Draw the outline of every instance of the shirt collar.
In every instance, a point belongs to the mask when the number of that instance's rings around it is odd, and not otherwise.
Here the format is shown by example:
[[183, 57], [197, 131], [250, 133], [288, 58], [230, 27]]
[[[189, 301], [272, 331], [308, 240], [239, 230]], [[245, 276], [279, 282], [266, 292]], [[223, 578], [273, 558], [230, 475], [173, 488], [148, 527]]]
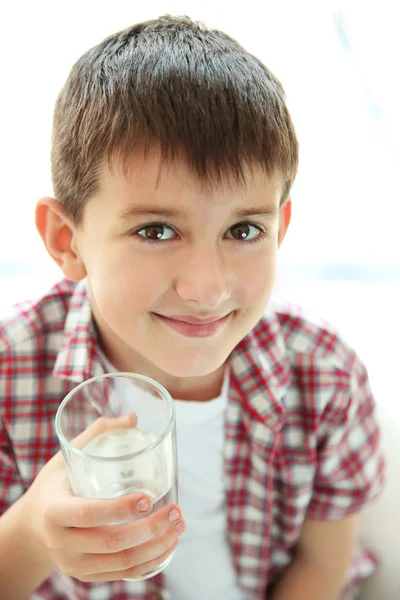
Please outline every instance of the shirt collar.
[[98, 336], [95, 328], [85, 279], [76, 285], [71, 298], [64, 329], [62, 342], [57, 357], [53, 371], [53, 376], [79, 383], [92, 377], [104, 374], [105, 368], [99, 350]]
[[281, 325], [276, 314], [275, 305], [271, 302], [263, 317], [253, 329], [239, 344], [231, 355], [231, 392], [234, 398], [238, 401], [248, 414], [252, 416], [251, 421], [265, 426], [273, 430], [279, 430], [283, 424], [285, 413], [284, 399], [291, 380], [289, 363]]

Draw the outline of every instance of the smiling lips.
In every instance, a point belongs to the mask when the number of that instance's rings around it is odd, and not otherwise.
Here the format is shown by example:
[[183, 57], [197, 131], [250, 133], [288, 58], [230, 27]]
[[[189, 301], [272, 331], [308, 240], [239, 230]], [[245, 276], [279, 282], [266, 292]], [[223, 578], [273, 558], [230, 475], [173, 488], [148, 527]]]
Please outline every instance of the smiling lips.
[[223, 316], [216, 316], [205, 318], [201, 318], [189, 315], [181, 315], [170, 317], [156, 313], [152, 313], [170, 327], [185, 336], [190, 337], [195, 337], [199, 338], [204, 337], [209, 337], [217, 333], [230, 317], [232, 313], [231, 312]]

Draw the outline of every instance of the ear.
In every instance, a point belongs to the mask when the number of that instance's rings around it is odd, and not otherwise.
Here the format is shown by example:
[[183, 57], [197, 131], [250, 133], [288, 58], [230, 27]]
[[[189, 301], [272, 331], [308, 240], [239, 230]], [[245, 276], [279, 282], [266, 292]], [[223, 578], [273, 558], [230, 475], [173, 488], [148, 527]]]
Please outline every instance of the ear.
[[285, 201], [280, 208], [279, 226], [278, 237], [278, 248], [279, 248], [285, 236], [291, 220], [292, 204], [291, 197], [288, 197]]
[[73, 281], [80, 281], [86, 277], [86, 270], [77, 247], [77, 232], [76, 228], [66, 216], [61, 204], [55, 199], [48, 197], [44, 197], [39, 200], [36, 206], [35, 219], [37, 229], [44, 243], [49, 254], [61, 269], [65, 277]]

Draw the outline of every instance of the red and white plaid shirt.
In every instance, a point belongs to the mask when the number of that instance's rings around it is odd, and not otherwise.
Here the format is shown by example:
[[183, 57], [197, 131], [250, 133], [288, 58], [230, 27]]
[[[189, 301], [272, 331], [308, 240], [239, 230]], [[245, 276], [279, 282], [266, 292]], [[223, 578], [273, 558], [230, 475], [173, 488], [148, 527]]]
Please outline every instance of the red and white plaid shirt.
[[[309, 318], [302, 309], [291, 305], [276, 306], [271, 303], [266, 314], [250, 334], [245, 337], [230, 357], [229, 399], [225, 422], [224, 467], [228, 536], [238, 582], [248, 599], [265, 599], [267, 588], [290, 562], [305, 518], [341, 519], [357, 512], [383, 489], [384, 461], [379, 448], [379, 430], [374, 415], [374, 405], [365, 368], [356, 355], [327, 323]], [[67, 393], [83, 380], [103, 373], [105, 368], [93, 324], [85, 283], [75, 284], [64, 280], [38, 301], [18, 304], [0, 324], [0, 515], [26, 491], [42, 467], [60, 449], [54, 427], [55, 411]], [[31, 600], [148, 600], [165, 597], [163, 575], [141, 582], [84, 583], [56, 571], [32, 596]], [[376, 561], [369, 551], [358, 549], [349, 572], [349, 583], [354, 583], [372, 572]]]

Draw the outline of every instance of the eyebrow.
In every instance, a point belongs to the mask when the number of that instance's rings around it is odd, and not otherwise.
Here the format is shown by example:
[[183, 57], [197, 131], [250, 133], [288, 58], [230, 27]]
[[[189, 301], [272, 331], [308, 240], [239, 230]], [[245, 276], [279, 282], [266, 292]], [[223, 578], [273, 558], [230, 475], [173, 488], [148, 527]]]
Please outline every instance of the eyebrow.
[[[152, 217], [175, 218], [187, 218], [187, 214], [186, 212], [173, 209], [168, 209], [158, 206], [146, 206], [132, 205], [121, 212], [119, 216], [123, 219], [127, 219], [135, 217]], [[274, 206], [261, 206], [257, 207], [252, 207], [238, 211], [233, 215], [239, 218], [260, 216], [264, 216], [272, 219], [277, 217], [279, 213], [279, 208]]]

